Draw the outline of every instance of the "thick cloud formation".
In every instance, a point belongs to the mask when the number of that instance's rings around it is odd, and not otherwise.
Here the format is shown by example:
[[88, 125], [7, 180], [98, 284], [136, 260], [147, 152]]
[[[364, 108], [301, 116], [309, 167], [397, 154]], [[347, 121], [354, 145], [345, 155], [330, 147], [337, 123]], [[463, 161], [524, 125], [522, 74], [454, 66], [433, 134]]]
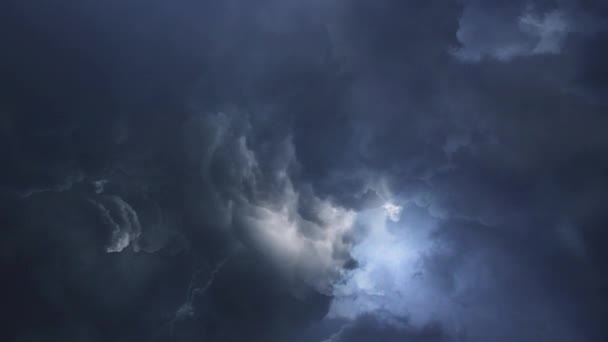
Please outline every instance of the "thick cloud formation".
[[252, 136], [251, 131], [255, 129], [247, 118], [237, 113], [222, 113], [196, 116], [186, 124], [188, 146], [195, 159], [201, 159], [200, 168], [209, 188], [215, 194], [217, 215], [223, 217], [225, 228], [236, 234], [242, 243], [267, 256], [270, 261], [294, 278], [302, 280], [324, 293], [328, 293], [338, 272], [349, 259], [347, 239], [354, 222], [354, 212], [317, 197], [309, 185], [296, 183], [298, 165], [290, 135], [269, 139]]
[[382, 319], [378, 317], [369, 315], [363, 315], [350, 324], [345, 325], [340, 331], [323, 342], [356, 341], [366, 341], [379, 339], [383, 341], [410, 341], [414, 342], [419, 341], [421, 342], [446, 341], [447, 337], [439, 326], [435, 324], [431, 324], [420, 329], [414, 329], [401, 319], [390, 317], [387, 319]]
[[351, 342], [364, 341], [603, 341], [608, 339], [604, 318], [608, 316], [607, 237], [608, 151], [606, 85], [608, 6], [602, 1], [585, 0], [451, 1], [393, 0], [367, 1], [125, 1], [38, 4], [10, 1], [0, 4], [3, 53], [0, 59], [0, 149], [5, 162], [0, 170], [0, 221], [4, 230], [1, 247], [4, 341], [244, 341]]
[[591, 35], [606, 28], [606, 21], [598, 13], [594, 13], [592, 9], [586, 7], [584, 1], [581, 5], [575, 1], [560, 1], [552, 2], [548, 1], [530, 2], [514, 1], [498, 5], [493, 3], [471, 1], [467, 4], [459, 21], [459, 27], [457, 35], [462, 47], [454, 51], [455, 56], [466, 61], [479, 61], [483, 58], [493, 58], [504, 61], [519, 57], [548, 54], [560, 54], [569, 35]]

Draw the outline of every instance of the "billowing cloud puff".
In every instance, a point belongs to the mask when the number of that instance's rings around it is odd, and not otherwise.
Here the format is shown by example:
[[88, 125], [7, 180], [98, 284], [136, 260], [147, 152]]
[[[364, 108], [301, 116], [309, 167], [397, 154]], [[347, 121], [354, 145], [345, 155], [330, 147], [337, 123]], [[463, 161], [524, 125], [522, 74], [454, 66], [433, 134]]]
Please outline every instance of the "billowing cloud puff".
[[401, 207], [391, 204], [387, 204], [380, 208], [364, 210], [358, 214], [357, 222], [359, 227], [358, 242], [353, 246], [352, 255], [359, 265], [356, 269], [344, 272], [344, 279], [334, 290], [335, 298], [328, 316], [355, 318], [360, 315], [368, 314], [382, 310], [392, 315], [408, 317], [416, 324], [426, 324], [440, 313], [444, 313], [450, 305], [448, 298], [441, 298], [429, 285], [423, 276], [425, 254], [433, 252], [434, 246], [431, 235], [435, 227], [432, 219], [427, 219], [424, 225], [413, 217], [403, 217], [399, 220], [394, 220], [396, 210], [403, 211]]
[[506, 16], [498, 9], [490, 9], [473, 5], [466, 8], [460, 20], [460, 25], [457, 36], [463, 47], [453, 52], [457, 57], [469, 61], [478, 61], [485, 57], [489, 57], [504, 61], [520, 56], [526, 56], [540, 54], [555, 54], [561, 51], [563, 40], [572, 29], [564, 17], [563, 13], [558, 10], [551, 10], [540, 14], [529, 8], [525, 9], [520, 13], [512, 17]]
[[[249, 246], [266, 256], [289, 277], [301, 280], [323, 292], [328, 294], [342, 267], [350, 260], [349, 249], [349, 236], [355, 222], [355, 212], [314, 195], [312, 187], [296, 181], [298, 164], [291, 138], [287, 135], [261, 148], [253, 149], [252, 129], [246, 116], [238, 114], [230, 117], [223, 113], [194, 117], [192, 124], [199, 125], [197, 130], [207, 145], [200, 150], [201, 170], [203, 174], [212, 178], [218, 204], [225, 216], [225, 228], [231, 229], [245, 245]], [[396, 208], [390, 208], [394, 215], [398, 214]], [[213, 173], [220, 169], [222, 173]]]
[[120, 252], [132, 244], [135, 252], [139, 251], [138, 240], [141, 234], [142, 230], [138, 215], [132, 207], [120, 197], [115, 195], [101, 198], [99, 201], [92, 199], [89, 200], [98, 210], [103, 222], [111, 228], [111, 238], [106, 250], [109, 253]]

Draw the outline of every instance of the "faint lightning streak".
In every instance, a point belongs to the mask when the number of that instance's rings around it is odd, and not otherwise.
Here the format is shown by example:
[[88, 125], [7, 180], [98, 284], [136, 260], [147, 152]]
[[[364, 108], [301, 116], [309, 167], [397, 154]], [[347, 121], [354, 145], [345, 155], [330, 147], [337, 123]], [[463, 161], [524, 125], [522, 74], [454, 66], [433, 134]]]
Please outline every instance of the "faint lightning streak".
[[195, 287], [195, 284], [200, 275], [203, 271], [203, 269], [196, 270], [193, 274], [187, 290], [187, 297], [186, 302], [179, 307], [175, 314], [175, 317], [170, 322], [170, 334], [172, 338], [174, 335], [174, 327], [176, 322], [180, 320], [193, 317], [195, 314], [193, 303], [196, 297], [203, 295], [213, 284], [217, 275], [229, 260], [231, 257], [227, 257], [220, 262], [212, 269], [206, 282], [200, 287]]

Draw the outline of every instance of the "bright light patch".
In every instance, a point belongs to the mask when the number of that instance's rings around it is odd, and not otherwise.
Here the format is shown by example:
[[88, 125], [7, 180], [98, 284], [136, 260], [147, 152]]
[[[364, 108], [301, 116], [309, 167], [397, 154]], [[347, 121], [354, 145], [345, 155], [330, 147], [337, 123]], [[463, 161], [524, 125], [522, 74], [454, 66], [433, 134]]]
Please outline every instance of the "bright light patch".
[[403, 208], [394, 204], [390, 202], [388, 202], [383, 205], [383, 208], [387, 215], [390, 220], [394, 222], [398, 222], [399, 221], [401, 217], [401, 213]]
[[270, 257], [285, 273], [304, 280], [321, 292], [330, 294], [331, 290], [331, 285], [339, 275], [339, 271], [348, 258], [348, 246], [344, 238], [352, 229], [356, 214], [352, 211], [336, 206], [329, 202], [315, 197], [311, 198], [311, 212], [316, 221], [308, 220], [301, 216], [298, 210], [299, 195], [289, 182], [282, 197], [280, 206], [264, 203], [264, 205], [248, 203], [244, 206], [238, 208], [241, 227], [245, 227], [250, 235], [250, 242], [263, 253]]
[[430, 226], [409, 226], [417, 221], [408, 222], [407, 218], [401, 218], [403, 208], [387, 201], [381, 208], [359, 212], [357, 216], [357, 224], [364, 228], [359, 237], [359, 242], [352, 250], [352, 257], [357, 260], [359, 268], [345, 273], [342, 282], [334, 288], [334, 297], [328, 317], [354, 318], [362, 314], [379, 311], [384, 311], [398, 316], [406, 315], [415, 323], [425, 324], [443, 307], [442, 299], [438, 298], [429, 285], [424, 275], [424, 255], [433, 247], [428, 235]]

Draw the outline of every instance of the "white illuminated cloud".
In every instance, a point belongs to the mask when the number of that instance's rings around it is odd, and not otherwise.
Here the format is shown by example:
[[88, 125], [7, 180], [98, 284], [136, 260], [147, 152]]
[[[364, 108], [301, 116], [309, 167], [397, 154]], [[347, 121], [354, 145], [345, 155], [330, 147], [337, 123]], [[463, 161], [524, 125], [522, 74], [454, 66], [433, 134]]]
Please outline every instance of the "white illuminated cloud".
[[268, 256], [280, 268], [298, 278], [302, 279], [322, 292], [329, 293], [331, 285], [336, 279], [343, 265], [348, 259], [348, 247], [343, 238], [351, 231], [355, 220], [355, 213], [324, 200], [313, 198], [313, 208], [314, 222], [301, 216], [298, 211], [299, 196], [289, 184], [281, 197], [276, 199], [275, 203], [252, 203], [246, 202], [233, 208], [237, 217], [237, 229], [245, 230], [253, 246]]
[[401, 214], [403, 208], [394, 204], [390, 202], [388, 202], [383, 205], [383, 209], [384, 209], [389, 219], [394, 222], [398, 222], [400, 220]]
[[137, 242], [141, 234], [141, 226], [138, 215], [132, 207], [119, 196], [103, 196], [100, 201], [91, 199], [90, 202], [97, 208], [104, 223], [112, 229], [110, 242], [106, 248], [106, 253], [112, 253], [121, 252], [131, 244], [135, 252], [140, 251]]
[[334, 298], [328, 314], [328, 318], [342, 318], [353, 319], [362, 314], [384, 311], [397, 316], [408, 316], [413, 324], [425, 324], [434, 319], [437, 314], [448, 312], [446, 308], [452, 305], [448, 298], [438, 295], [433, 286], [429, 286], [428, 279], [424, 277], [424, 268], [423, 257], [434, 247], [429, 236], [430, 226], [425, 228], [409, 226], [408, 217], [400, 217], [404, 208], [388, 202], [380, 208], [362, 211], [357, 214], [356, 224], [365, 228], [358, 238], [358, 243], [352, 248], [352, 256], [358, 263], [358, 267], [352, 271], [344, 272], [342, 281], [335, 286], [333, 294]]
[[350, 260], [349, 252], [350, 246], [346, 237], [352, 230], [356, 215], [353, 211], [342, 207], [327, 199], [318, 198], [311, 187], [304, 184], [294, 184], [290, 171], [298, 166], [290, 136], [275, 142], [270, 150], [253, 150], [249, 135], [251, 127], [246, 116], [232, 115], [203, 115], [192, 122], [200, 128], [191, 127], [193, 141], [206, 135], [214, 138], [203, 141], [204, 148], [200, 150], [201, 168], [207, 177], [213, 177], [212, 169], [227, 170], [209, 185], [216, 191], [220, 208], [225, 212], [227, 229], [232, 229], [244, 244], [265, 256], [290, 279], [308, 284], [323, 293], [330, 294], [332, 285], [339, 276], [344, 264]]

